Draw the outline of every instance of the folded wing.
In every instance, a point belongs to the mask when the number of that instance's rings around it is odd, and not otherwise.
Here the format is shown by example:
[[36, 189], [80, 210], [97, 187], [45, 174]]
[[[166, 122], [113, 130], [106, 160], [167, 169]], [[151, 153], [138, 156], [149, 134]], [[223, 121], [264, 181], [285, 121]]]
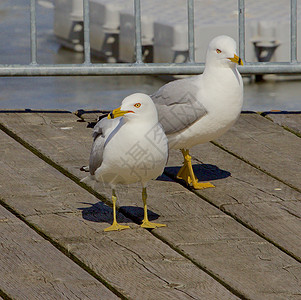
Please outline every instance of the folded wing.
[[197, 98], [199, 89], [195, 82], [194, 77], [178, 80], [169, 83], [160, 88], [157, 92], [150, 96], [155, 104], [158, 111], [159, 121], [162, 125], [166, 134], [170, 134], [178, 132], [188, 127], [207, 114], [206, 108], [202, 104]]
[[90, 155], [89, 167], [90, 175], [94, 175], [96, 170], [101, 166], [103, 159], [103, 155], [104, 149], [114, 130], [120, 123], [122, 119], [121, 118], [115, 119], [110, 119], [104, 118], [99, 121], [95, 126], [93, 130], [93, 139], [94, 139]]

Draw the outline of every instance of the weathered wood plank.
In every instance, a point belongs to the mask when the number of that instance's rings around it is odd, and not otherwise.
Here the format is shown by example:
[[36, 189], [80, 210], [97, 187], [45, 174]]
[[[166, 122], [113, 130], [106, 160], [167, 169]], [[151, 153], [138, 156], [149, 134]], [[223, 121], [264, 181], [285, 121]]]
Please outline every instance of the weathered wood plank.
[[291, 133], [263, 117], [257, 114], [242, 114], [236, 125], [226, 134], [217, 140], [218, 144], [261, 169], [273, 175], [301, 191], [301, 150], [301, 139], [295, 135]]
[[[35, 139], [30, 139], [30, 142], [42, 151], [51, 153], [51, 158], [68, 169], [70, 171], [77, 176], [84, 176], [79, 170], [80, 165], [85, 164], [89, 155], [91, 141], [89, 129], [85, 129], [83, 124], [75, 122], [75, 117], [71, 115], [61, 114], [52, 114], [46, 115], [28, 114], [24, 115], [20, 114], [21, 120], [17, 117], [13, 118], [16, 124], [15, 128], [16, 132], [21, 129], [27, 128], [25, 136], [29, 137], [39, 132], [45, 137], [50, 137], [42, 139], [38, 137]], [[234, 184], [227, 185], [227, 202], [221, 203], [215, 203], [219, 206], [229, 203], [237, 204], [236, 199], [241, 199], [238, 201], [246, 202], [242, 199], [250, 199], [254, 202], [257, 198], [262, 199], [269, 199], [270, 205], [274, 205], [275, 201], [282, 201], [283, 197], [287, 202], [300, 200], [300, 195], [292, 190], [284, 186], [252, 168], [228, 155], [223, 151], [219, 151], [208, 144], [199, 147], [200, 151], [204, 149], [197, 157], [207, 162], [215, 163], [227, 170], [231, 170], [233, 179], [233, 168], [235, 168], [236, 180]], [[275, 242], [287, 247], [289, 252], [293, 252], [300, 257], [300, 249], [298, 236], [294, 236], [294, 225], [290, 226], [289, 221], [286, 227], [287, 231], [293, 233], [288, 235], [284, 229], [283, 235], [285, 239], [281, 241], [275, 239]], [[171, 162], [174, 157], [174, 165], [179, 164], [182, 160], [181, 156], [177, 152], [169, 158]], [[212, 199], [219, 201], [221, 195], [215, 195], [215, 190], [208, 190], [208, 193], [212, 193]], [[269, 231], [268, 238], [274, 240], [271, 230], [278, 227], [274, 226]], [[266, 235], [265, 226], [259, 229]], [[79, 145], [78, 135], [83, 142]], [[46, 120], [46, 124], [51, 124], [50, 128], [44, 125]], [[75, 150], [71, 152], [66, 151], [71, 148]], [[70, 127], [74, 128], [62, 130], [61, 128], [68, 128]], [[296, 219], [292, 224], [299, 222]], [[193, 154], [199, 153], [193, 150]], [[82, 162], [76, 165], [77, 161]], [[250, 181], [253, 177], [256, 180]], [[253, 226], [258, 230], [258, 226]], [[267, 230], [271, 226], [266, 226]], [[283, 222], [286, 223], [284, 216]], [[52, 118], [47, 120], [48, 116]], [[39, 124], [44, 124], [43, 126], [39, 126]], [[294, 216], [287, 213], [288, 216]], [[109, 196], [110, 192], [105, 195]], [[283, 210], [282, 215], [286, 212]], [[255, 220], [254, 225], [258, 222]], [[221, 199], [225, 199], [224, 195]]]
[[142, 229], [120, 214], [118, 216], [119, 222], [129, 221], [133, 230], [126, 230], [122, 232], [106, 233], [102, 231], [112, 219], [112, 210], [72, 181], [37, 157], [1, 131], [0, 135], [1, 145], [0, 154], [2, 158], [0, 179], [1, 185], [1, 196], [7, 204], [24, 216], [29, 222], [38, 228], [74, 255], [123, 295], [132, 299], [218, 299], [236, 299], [236, 297], [223, 286], [196, 266], [190, 261], [173, 250], [146, 230]]
[[80, 119], [73, 114], [61, 113], [0, 113], [0, 123], [2, 123], [10, 130], [22, 138], [29, 141], [36, 149], [43, 152], [44, 149], [48, 149], [52, 160], [60, 165], [68, 166], [67, 170], [72, 173], [83, 176], [80, 168], [83, 163], [87, 164], [87, 154], [89, 158], [92, 141], [92, 130], [87, 128], [86, 135], [82, 135], [83, 127], [84, 129], [88, 123], [82, 123]]
[[271, 112], [269, 113], [265, 113], [264, 116], [271, 120], [275, 123], [291, 131], [300, 137], [301, 137], [301, 112], [289, 112], [281, 113], [275, 112]]
[[[282, 299], [286, 297], [297, 298], [300, 293], [299, 282], [295, 279], [300, 277], [300, 264], [266, 241], [244, 227], [228, 216], [222, 213], [179, 185], [171, 182], [155, 181], [150, 183], [149, 196], [149, 208], [155, 212], [161, 214], [160, 221], [167, 223], [168, 227], [155, 231], [159, 236], [182, 251], [193, 260], [248, 297], [256, 299], [262, 298], [267, 299]], [[14, 124], [14, 127], [6, 117], [5, 124], [34, 146], [77, 176], [83, 176], [74, 166], [77, 162], [81, 165], [86, 163], [88, 158], [91, 144], [90, 132], [81, 123], [73, 124], [74, 130], [66, 130], [63, 137], [60, 127], [70, 123], [69, 117], [64, 121], [62, 115], [62, 120], [58, 122], [59, 126], [52, 126], [51, 135], [46, 132], [50, 129], [38, 124], [32, 127], [30, 119], [20, 122], [21, 126]], [[128, 188], [122, 192], [122, 204], [141, 207], [141, 201], [134, 186]], [[228, 181], [228, 193], [225, 202], [223, 196], [223, 191], [219, 190], [219, 196], [215, 199], [223, 204], [236, 204], [235, 195], [231, 196], [231, 190], [240, 180], [239, 175], [235, 180], [234, 184]], [[258, 188], [249, 184], [246, 180], [244, 192], [258, 193]], [[134, 215], [141, 215], [141, 209], [135, 211], [130, 207], [122, 207], [122, 209]], [[77, 157], [71, 152], [57, 151], [64, 146], [68, 151], [68, 146], [77, 150]], [[44, 231], [48, 229], [55, 233], [58, 229], [53, 230], [50, 225], [54, 226], [56, 222], [51, 222], [43, 227]], [[220, 150], [216, 152], [209, 148], [212, 159], [224, 152]], [[255, 173], [248, 173], [244, 176], [258, 177], [258, 170], [250, 167]], [[31, 137], [31, 132], [40, 132], [37, 141]], [[282, 267], [290, 264], [290, 273]], [[165, 201], [154, 201], [158, 196]], [[298, 193], [285, 186], [289, 192]], [[260, 176], [271, 178], [260, 172]], [[270, 257], [265, 261], [263, 254]], [[31, 216], [35, 218], [46, 220], [38, 216]], [[47, 145], [52, 137], [52, 145]], [[261, 177], [254, 181], [261, 182]], [[242, 166], [236, 163], [236, 167], [240, 168]], [[209, 192], [218, 188], [205, 190]], [[273, 179], [277, 186], [279, 182]], [[264, 269], [264, 276], [260, 275]], [[243, 167], [242, 173], [246, 172]], [[55, 138], [60, 135], [60, 139]], [[117, 235], [118, 240], [121, 235]], [[236, 158], [242, 164], [246, 165]], [[230, 168], [231, 173], [234, 171]], [[39, 116], [35, 118], [43, 118]]]
[[13, 299], [96, 299], [98, 298], [111, 300], [112, 299], [120, 299], [93, 277], [64, 255], [48, 242], [31, 229], [20, 220], [1, 206], [0, 207], [0, 272], [1, 276], [0, 285], [0, 289]]
[[[155, 212], [160, 212], [160, 221], [167, 224], [169, 228], [157, 229], [158, 234], [162, 238], [182, 251], [192, 259], [220, 278], [227, 282], [236, 289], [243, 292], [245, 296], [254, 299], [274, 299], [286, 297], [294, 299], [298, 299], [301, 291], [300, 287], [300, 279], [295, 280], [301, 275], [301, 264], [292, 259], [266, 241], [246, 229], [232, 218], [211, 207], [189, 191], [177, 186], [172, 182], [162, 182], [154, 181], [149, 184], [149, 208]], [[129, 187], [123, 199], [132, 205], [141, 205], [135, 194], [134, 188]], [[288, 262], [294, 265], [289, 283], [290, 287], [281, 284], [288, 274], [283, 268]], [[276, 226], [275, 232], [277, 232], [277, 222], [270, 222], [269, 226]], [[161, 201], [151, 201], [151, 199], [158, 199], [158, 194]], [[219, 197], [224, 197], [221, 190]], [[260, 225], [265, 225], [264, 219]], [[299, 235], [297, 228], [294, 232]], [[250, 215], [251, 222], [254, 221]], [[286, 224], [281, 221], [281, 225]], [[140, 218], [142, 219], [142, 212]]]
[[[293, 189], [227, 153], [212, 144], [211, 143], [194, 147], [191, 152], [195, 166], [196, 173], [201, 180], [210, 180], [217, 188], [196, 191], [196, 193], [207, 199], [216, 206], [229, 213], [240, 220], [255, 231], [266, 237], [294, 256], [301, 259], [301, 223], [298, 217], [298, 208], [300, 208], [301, 193]], [[173, 151], [169, 161], [169, 166], [174, 166], [179, 165], [183, 158], [179, 151]], [[180, 167], [176, 168], [167, 168], [165, 172], [175, 176]], [[207, 164], [200, 165], [203, 161]]]
[[[40, 225], [43, 230], [50, 234], [73, 253], [80, 257], [82, 261], [90, 266], [99, 274], [111, 274], [109, 283], [133, 299], [237, 299], [230, 292], [200, 270], [189, 261], [158, 240], [153, 237], [146, 231], [131, 224], [133, 229], [121, 232], [114, 232], [106, 235], [102, 231], [104, 226], [99, 226], [100, 217], [86, 215], [87, 221], [83, 222], [79, 215], [68, 216], [70, 222], [66, 222], [66, 216], [58, 214], [53, 214], [46, 218], [39, 216], [31, 216], [30, 220]], [[95, 219], [94, 224], [89, 224], [89, 219]], [[88, 237], [83, 238], [83, 232], [88, 233]], [[95, 212], [101, 214], [102, 209]], [[93, 230], [93, 235], [89, 232]]]

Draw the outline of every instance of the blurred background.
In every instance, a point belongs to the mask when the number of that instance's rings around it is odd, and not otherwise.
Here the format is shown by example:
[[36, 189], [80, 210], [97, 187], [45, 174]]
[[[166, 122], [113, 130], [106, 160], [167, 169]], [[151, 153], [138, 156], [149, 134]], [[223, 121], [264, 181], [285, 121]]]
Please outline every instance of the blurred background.
[[[84, 109], [110, 110], [118, 106], [124, 97], [135, 92], [153, 93], [171, 78], [139, 75], [140, 76], [89, 76], [29, 77], [0, 77], [0, 109], [60, 109], [72, 111]], [[37, 0], [37, 27], [38, 47], [37, 60], [39, 64], [57, 64], [80, 63], [84, 62], [83, 47], [83, 13], [81, 0]], [[188, 56], [187, 43], [187, 7], [185, 0], [141, 0], [143, 57], [145, 62], [185, 62]], [[90, 33], [92, 62], [134, 62], [134, 16], [132, 0], [90, 0]], [[288, 61], [290, 53], [289, 44], [289, 22], [290, 0], [263, 0], [259, 1], [246, 1], [246, 61]], [[243, 110], [259, 111], [282, 110], [301, 110], [301, 76], [267, 75], [262, 77], [244, 76], [245, 93]], [[0, 0], [0, 64], [30, 64], [30, 0]], [[197, 62], [204, 62], [208, 42], [217, 35], [228, 34], [237, 40], [237, 0], [195, 0], [195, 24], [196, 58]]]

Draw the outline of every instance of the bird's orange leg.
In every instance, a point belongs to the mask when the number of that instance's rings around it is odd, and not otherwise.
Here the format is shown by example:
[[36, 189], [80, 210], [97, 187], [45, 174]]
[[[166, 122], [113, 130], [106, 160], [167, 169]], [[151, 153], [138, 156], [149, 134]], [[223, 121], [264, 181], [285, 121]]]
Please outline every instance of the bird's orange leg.
[[146, 189], [144, 186], [142, 192], [142, 197], [144, 205], [144, 218], [142, 222], [141, 227], [146, 228], [154, 229], [155, 228], [160, 227], [164, 227], [167, 225], [163, 224], [155, 223], [151, 222], [148, 220], [147, 207], [147, 202], [146, 204], [147, 196]]
[[117, 199], [114, 188], [113, 190], [112, 188], [112, 193], [113, 211], [113, 224], [109, 227], [104, 229], [105, 232], [112, 231], [119, 231], [121, 230], [130, 228], [130, 227], [125, 225], [121, 225], [117, 223], [116, 214], [116, 201]]
[[189, 150], [187, 149], [181, 149], [184, 159], [183, 165], [179, 171], [176, 178], [184, 180], [187, 184], [188, 186], [192, 186], [195, 189], [203, 189], [212, 187], [216, 187], [214, 185], [209, 182], [199, 182], [194, 173], [191, 162], [191, 157], [189, 154]]

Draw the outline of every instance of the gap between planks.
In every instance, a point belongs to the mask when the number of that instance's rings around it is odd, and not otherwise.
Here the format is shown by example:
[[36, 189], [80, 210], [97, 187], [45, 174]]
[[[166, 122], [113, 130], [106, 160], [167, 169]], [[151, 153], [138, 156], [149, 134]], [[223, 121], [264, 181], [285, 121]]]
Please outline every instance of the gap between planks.
[[[90, 187], [85, 187], [80, 184], [78, 178], [70, 173], [65, 169], [60, 166], [55, 164], [52, 160], [49, 159], [37, 150], [18, 137], [21, 140], [16, 140], [20, 143], [49, 164], [56, 168], [66, 176], [73, 180], [74, 181], [78, 184], [87, 189]], [[172, 247], [175, 247], [164, 240], [165, 239], [162, 240], [160, 236], [155, 235], [156, 237], [160, 239], [179, 253], [179, 254], [183, 255], [179, 249], [175, 248]], [[238, 219], [230, 215], [230, 216], [243, 225], [258, 235], [258, 232], [254, 231], [254, 229], [253, 228], [249, 228], [244, 222], [242, 222]], [[210, 202], [208, 202], [212, 205], [216, 207], [222, 211], [227, 214], [223, 209], [218, 207], [214, 204]], [[102, 201], [106, 200], [100, 195], [98, 195], [102, 198], [96, 197]], [[265, 238], [265, 236], [259, 235], [266, 240], [271, 243], [271, 241]], [[190, 261], [194, 263], [192, 259], [189, 257], [187, 257]], [[90, 189], [93, 194], [96, 193], [94, 190]], [[234, 156], [236, 155], [230, 152], [229, 153]], [[110, 201], [106, 202], [110, 205], [111, 205]], [[236, 157], [241, 160], [243, 160], [239, 157]], [[199, 264], [195, 264], [199, 267], [200, 267]], [[272, 175], [270, 175], [263, 171], [265, 173], [270, 176]], [[132, 216], [129, 217], [133, 220]], [[274, 246], [278, 246], [276, 245], [272, 243]], [[213, 275], [208, 273], [208, 274], [212, 276]], [[288, 253], [284, 251], [287, 255]], [[208, 203], [207, 199], [203, 199], [206, 200]], [[22, 140], [24, 143], [23, 145]], [[28, 146], [27, 148], [26, 143]], [[31, 147], [32, 149], [28, 148]], [[263, 170], [258, 169], [261, 171]], [[202, 269], [205, 271], [207, 270]], [[221, 149], [224, 150], [226, 149]]]
[[168, 173], [163, 173], [167, 176], [173, 180], [189, 190], [202, 199], [222, 212], [229, 216], [249, 230], [253, 232], [280, 250], [294, 259], [298, 262], [301, 263], [301, 259], [293, 253], [290, 251], [281, 246], [263, 234], [258, 230], [240, 219], [225, 208], [223, 206], [219, 206], [211, 201], [210, 199], [202, 195], [201, 195], [194, 190], [190, 188], [186, 187], [188, 186], [180, 180]]
[[[282, 179], [278, 176], [273, 174], [267, 170], [266, 170], [255, 163], [253, 163], [247, 159], [231, 150], [226, 148], [223, 144], [218, 142], [219, 141], [211, 141], [212, 144], [218, 147], [224, 151], [246, 163], [267, 175], [286, 185], [291, 188], [301, 193], [301, 189], [294, 185]], [[273, 113], [271, 112], [256, 112], [258, 113], [249, 112], [264, 118], [264, 119], [269, 121], [273, 123], [275, 125], [296, 136], [301, 139], [301, 134], [295, 129], [289, 127], [289, 125], [285, 125], [285, 123], [277, 122], [277, 119], [273, 118]], [[293, 112], [292, 114], [297, 115], [301, 115], [301, 112]], [[291, 113], [286, 112], [285, 114], [290, 115], [291, 115]], [[279, 114], [281, 113], [280, 111]]]
[[266, 170], [263, 169], [259, 166], [240, 156], [226, 148], [217, 142], [213, 141], [210, 142], [210, 143], [231, 155], [249, 165], [262, 172], [270, 177], [271, 177], [282, 183], [295, 190], [296, 191], [301, 193], [301, 190], [293, 185], [285, 181], [275, 175], [274, 175]]
[[[88, 274], [92, 276], [106, 287], [121, 299], [126, 300], [128, 299], [112, 286], [105, 280], [95, 272], [88, 266], [71, 253], [57, 242], [40, 230], [15, 210], [8, 205], [0, 198], [0, 205], [15, 216], [16, 217], [42, 237], [44, 239], [51, 243], [52, 245], [67, 257], [88, 273]], [[4, 299], [10, 299], [9, 297], [5, 298], [6, 294], [3, 293]], [[2, 296], [1, 293], [1, 289], [0, 292], [0, 296]]]
[[[19, 213], [0, 199], [0, 204], [9, 211], [21, 220], [42, 237], [48, 241], [60, 251], [95, 278], [103, 284], [115, 294], [122, 299], [128, 299], [107, 282], [87, 265], [70, 252], [63, 246], [39, 229], [33, 224], [27, 220]], [[80, 179], [61, 166], [56, 163], [37, 149], [35, 148], [9, 129], [0, 123], [0, 129], [35, 155], [60, 172], [65, 176], [73, 181], [82, 188], [86, 190], [98, 199], [111, 207], [112, 207], [112, 203], [103, 196], [86, 184], [80, 181]], [[241, 299], [249, 299], [237, 289], [231, 286], [225, 281], [207, 269], [207, 268], [191, 258], [190, 256], [185, 254], [181, 249], [171, 244], [162, 237], [151, 230], [147, 229], [155, 238], [158, 239], [182, 256], [190, 261], [194, 265], [204, 272], [224, 287], [230, 292]], [[135, 223], [140, 224], [140, 220], [120, 207], [117, 207], [117, 210]]]
[[[88, 186], [80, 182], [78, 178], [74, 175], [47, 157], [38, 150], [29, 144], [10, 130], [3, 126], [2, 130], [12, 137], [40, 158], [58, 170], [83, 188], [90, 192], [100, 200], [111, 206], [111, 202], [104, 198], [104, 197]], [[210, 204], [214, 206], [224, 213], [228, 215], [245, 227], [276, 247], [286, 254], [290, 256], [299, 262], [301, 261], [294, 256], [293, 256], [285, 249], [280, 248], [277, 244], [267, 238], [238, 218], [228, 213], [223, 209], [215, 205], [214, 203], [208, 202], [208, 199], [201, 197], [205, 200]], [[184, 253], [178, 248], [169, 244], [165, 239], [157, 235], [152, 232], [152, 234], [171, 247], [181, 255]], [[140, 222], [131, 215], [122, 209], [120, 209], [120, 212], [130, 219], [139, 224]], [[197, 263], [196, 264], [197, 266], [207, 273], [206, 268], [205, 267]], [[216, 280], [216, 276], [214, 274], [208, 273], [211, 276]], [[192, 258], [184, 256], [192, 262], [195, 263]], [[222, 281], [224, 286], [228, 289], [228, 285]], [[242, 158], [236, 157], [240, 159]], [[199, 197], [201, 196], [197, 194]], [[232, 153], [229, 154], [233, 155]]]
[[[300, 138], [301, 138], [301, 121], [300, 123], [301, 115], [301, 111], [294, 111], [286, 112], [288, 111], [283, 112], [281, 111], [279, 112], [265, 112], [257, 113], [260, 115], [264, 117], [274, 123], [280, 126], [284, 129], [295, 135]], [[285, 117], [288, 116], [293, 117], [293, 120], [286, 120]]]
[[14, 300], [10, 297], [0, 289], [0, 299], [7, 300]]

